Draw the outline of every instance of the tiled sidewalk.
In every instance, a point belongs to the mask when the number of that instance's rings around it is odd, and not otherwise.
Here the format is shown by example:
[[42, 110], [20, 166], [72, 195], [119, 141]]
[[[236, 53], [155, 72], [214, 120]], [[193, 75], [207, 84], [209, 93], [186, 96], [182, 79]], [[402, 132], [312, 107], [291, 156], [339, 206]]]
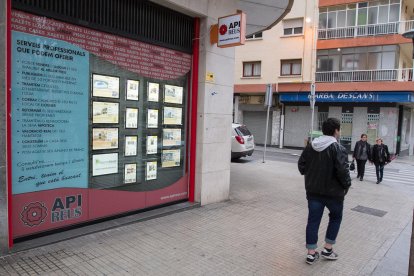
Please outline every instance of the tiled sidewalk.
[[[370, 275], [377, 269], [388, 252], [411, 222], [413, 203], [412, 195], [394, 187], [392, 182], [379, 185], [366, 181], [355, 181], [346, 199], [344, 219], [335, 249], [340, 255], [340, 259], [334, 262], [322, 260], [311, 267], [305, 263], [304, 234], [307, 212], [305, 195], [302, 176], [298, 174], [296, 164], [273, 161], [252, 161], [250, 162], [232, 163], [231, 188], [231, 199], [227, 201], [105, 231], [19, 253], [0, 259], [0, 275], [200, 275]], [[350, 210], [358, 205], [377, 209], [387, 212], [385, 216], [379, 217]], [[327, 220], [326, 213], [318, 236], [322, 242]], [[401, 256], [408, 259], [408, 252], [400, 252]], [[410, 166], [404, 163], [399, 166]]]

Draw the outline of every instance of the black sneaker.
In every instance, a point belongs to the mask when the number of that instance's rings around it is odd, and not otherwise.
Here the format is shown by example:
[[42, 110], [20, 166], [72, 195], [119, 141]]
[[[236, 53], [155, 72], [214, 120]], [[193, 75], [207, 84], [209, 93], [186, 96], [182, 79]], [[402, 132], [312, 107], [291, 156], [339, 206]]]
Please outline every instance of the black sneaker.
[[337, 254], [331, 249], [332, 250], [327, 250], [325, 247], [321, 253], [322, 257], [326, 258], [324, 259], [334, 260], [338, 259], [338, 254]]
[[307, 263], [311, 265], [316, 262], [319, 258], [319, 254], [320, 253], [316, 252], [312, 255], [313, 254], [308, 254], [306, 259], [306, 263]]

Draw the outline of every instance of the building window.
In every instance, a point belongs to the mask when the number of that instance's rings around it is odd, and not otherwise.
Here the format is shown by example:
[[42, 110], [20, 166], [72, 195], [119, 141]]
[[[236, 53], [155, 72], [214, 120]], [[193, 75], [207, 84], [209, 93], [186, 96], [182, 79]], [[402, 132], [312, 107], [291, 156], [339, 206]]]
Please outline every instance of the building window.
[[301, 69], [302, 61], [301, 59], [298, 59], [294, 60], [281, 60], [281, 76], [297, 75], [301, 75]]
[[252, 39], [261, 39], [263, 38], [263, 34], [264, 33], [260, 32], [255, 34], [247, 36], [246, 37], [247, 40]]
[[243, 62], [243, 77], [260, 77], [261, 75], [261, 62], [259, 61], [257, 62]]
[[284, 20], [283, 23], [284, 34], [285, 36], [302, 34], [303, 32], [303, 18], [298, 18], [296, 19], [292, 19]]

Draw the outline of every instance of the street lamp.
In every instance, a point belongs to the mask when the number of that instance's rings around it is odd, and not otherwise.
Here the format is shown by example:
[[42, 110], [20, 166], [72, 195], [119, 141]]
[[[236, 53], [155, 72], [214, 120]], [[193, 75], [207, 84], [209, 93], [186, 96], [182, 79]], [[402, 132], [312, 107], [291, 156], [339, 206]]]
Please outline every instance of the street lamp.
[[413, 55], [412, 57], [413, 61], [412, 78], [413, 83], [414, 81], [414, 29], [412, 29], [402, 34], [403, 37], [405, 38], [412, 39], [413, 49]]

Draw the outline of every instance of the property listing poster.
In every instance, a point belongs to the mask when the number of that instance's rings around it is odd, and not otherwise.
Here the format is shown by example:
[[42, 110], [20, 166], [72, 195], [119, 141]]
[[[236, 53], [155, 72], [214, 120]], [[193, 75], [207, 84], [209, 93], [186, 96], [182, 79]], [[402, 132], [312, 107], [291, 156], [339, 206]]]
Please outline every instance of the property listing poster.
[[17, 194], [65, 187], [80, 188], [87, 188], [88, 178], [88, 111], [89, 53], [75, 45], [62, 41], [13, 31], [12, 36], [13, 63], [12, 94], [12, 131], [13, 139], [12, 168], [13, 194]]

